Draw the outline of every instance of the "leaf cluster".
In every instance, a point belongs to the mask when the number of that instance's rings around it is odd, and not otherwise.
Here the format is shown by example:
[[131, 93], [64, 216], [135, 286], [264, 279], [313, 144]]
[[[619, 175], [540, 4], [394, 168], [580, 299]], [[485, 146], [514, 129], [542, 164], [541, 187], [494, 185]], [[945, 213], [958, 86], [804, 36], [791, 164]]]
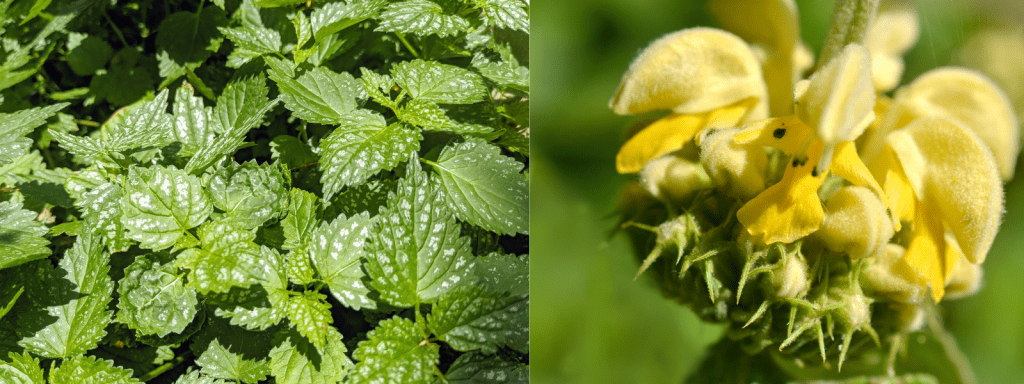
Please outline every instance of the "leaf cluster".
[[521, 0], [164, 0], [0, 0], [0, 382], [45, 383], [204, 383], [527, 382], [529, 369], [529, 59], [529, 4]]

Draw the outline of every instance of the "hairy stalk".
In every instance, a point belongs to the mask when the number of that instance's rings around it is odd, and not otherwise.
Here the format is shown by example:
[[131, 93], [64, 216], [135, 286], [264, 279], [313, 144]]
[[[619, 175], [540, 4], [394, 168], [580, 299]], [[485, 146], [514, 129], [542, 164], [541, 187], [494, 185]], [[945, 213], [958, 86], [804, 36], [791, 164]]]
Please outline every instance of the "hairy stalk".
[[862, 43], [867, 35], [879, 7], [879, 0], [837, 0], [833, 11], [831, 23], [822, 52], [817, 64], [818, 68], [824, 65], [841, 52], [844, 47], [852, 43]]
[[165, 372], [180, 364], [190, 357], [192, 353], [191, 350], [186, 350], [183, 354], [164, 364], [145, 374], [139, 378], [139, 380], [145, 382], [153, 379], [159, 376]]

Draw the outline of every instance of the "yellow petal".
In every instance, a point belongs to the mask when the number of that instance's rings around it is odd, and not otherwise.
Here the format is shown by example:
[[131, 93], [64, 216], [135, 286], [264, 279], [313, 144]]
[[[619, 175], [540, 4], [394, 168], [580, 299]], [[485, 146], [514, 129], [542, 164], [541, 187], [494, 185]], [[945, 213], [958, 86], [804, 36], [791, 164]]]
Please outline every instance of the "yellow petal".
[[769, 244], [777, 242], [789, 243], [806, 236], [818, 229], [824, 216], [817, 190], [822, 182], [822, 174], [817, 177], [810, 175], [822, 151], [821, 141], [811, 144], [808, 154], [808, 160], [803, 162], [794, 162], [787, 166], [783, 179], [748, 202], [737, 211], [737, 217], [755, 242], [762, 244]]
[[708, 28], [692, 28], [666, 35], [653, 43], [641, 53], [624, 75], [609, 106], [616, 114], [629, 115], [658, 110], [668, 110], [684, 114], [695, 114], [708, 112], [750, 98], [756, 98], [760, 104], [766, 104], [766, 91], [759, 63], [746, 43], [736, 36], [724, 31]]
[[855, 185], [868, 187], [879, 196], [885, 196], [884, 192], [860, 158], [853, 143], [848, 141], [837, 143], [832, 159], [831, 170], [833, 174], [846, 180]]
[[918, 301], [927, 292], [927, 286], [925, 281], [919, 278], [904, 258], [905, 250], [902, 246], [894, 244], [887, 244], [885, 250], [875, 257], [869, 258], [866, 267], [860, 277], [860, 283], [869, 294], [883, 296], [889, 299], [905, 303]]
[[842, 188], [830, 197], [826, 203], [826, 212], [824, 220], [815, 236], [822, 240], [830, 250], [849, 254], [850, 258], [857, 259], [875, 255], [881, 252], [894, 234], [892, 223], [886, 212], [886, 208], [875, 192], [865, 187], [859, 186], [848, 186]]
[[997, 162], [1002, 180], [1009, 180], [1013, 175], [1017, 157], [1020, 151], [1020, 130], [1015, 112], [1007, 96], [997, 85], [984, 75], [968, 69], [947, 67], [929, 71], [919, 77], [912, 83], [897, 92], [896, 102], [902, 110], [916, 117], [933, 116], [940, 116], [952, 118], [964, 124], [975, 132], [991, 150]]
[[875, 118], [873, 110], [875, 103], [875, 94], [871, 78], [871, 69], [867, 50], [857, 44], [851, 44], [844, 49], [841, 54], [819, 70], [809, 79], [806, 91], [797, 93], [795, 112], [799, 119], [815, 129], [818, 138], [825, 142], [826, 147], [842, 141], [854, 141]]
[[706, 172], [718, 187], [728, 195], [743, 200], [748, 200], [765, 189], [765, 174], [767, 167], [767, 155], [763, 147], [758, 145], [742, 145], [735, 142], [734, 137], [740, 129], [733, 128], [714, 131], [700, 142], [700, 161], [703, 165]]
[[977, 264], [970, 263], [960, 251], [955, 239], [950, 233], [946, 233], [945, 240], [947, 244], [946, 251], [946, 298], [951, 299], [956, 299], [966, 297], [972, 295], [978, 291], [981, 287], [983, 272], [981, 266]]
[[672, 201], [680, 201], [688, 197], [695, 191], [713, 186], [711, 180], [701, 165], [674, 153], [670, 153], [648, 162], [639, 173], [640, 185], [646, 189], [651, 195], [657, 198]]
[[800, 32], [797, 8], [793, 0], [715, 0], [707, 3], [710, 10], [723, 28], [732, 32], [747, 42], [765, 47], [765, 59], [762, 64], [763, 74], [768, 90], [771, 115], [776, 116], [792, 115], [792, 89], [796, 72], [795, 59], [803, 59], [802, 52], [798, 52]]
[[749, 99], [706, 113], [692, 115], [680, 114], [671, 114], [656, 121], [642, 129], [625, 143], [618, 153], [616, 159], [616, 166], [619, 173], [632, 173], [639, 172], [648, 161], [680, 148], [705, 129], [716, 127], [725, 127], [734, 126], [750, 107], [753, 100]]
[[943, 228], [942, 224], [934, 214], [928, 214], [926, 209], [919, 207], [915, 211], [915, 217], [910, 241], [904, 255], [904, 259], [918, 277], [924, 280], [930, 287], [932, 296], [937, 304], [945, 294], [945, 274]]
[[744, 145], [752, 145], [776, 148], [788, 154], [795, 154], [803, 144], [812, 130], [795, 116], [766, 119], [757, 121], [744, 125], [741, 131], [736, 134], [734, 139], [737, 144]]
[[915, 188], [915, 194], [924, 207], [938, 217], [954, 235], [967, 259], [975, 264], [983, 262], [995, 236], [1002, 218], [1003, 204], [1003, 190], [997, 167], [988, 149], [974, 132], [954, 120], [938, 117], [917, 119], [904, 129], [891, 133], [887, 142], [893, 148], [903, 167], [911, 184], [920, 183]]
[[903, 55], [917, 42], [919, 34], [919, 26], [916, 12], [910, 4], [896, 1], [885, 1], [880, 6], [874, 22], [870, 28], [864, 45], [871, 52], [873, 81], [876, 92], [887, 92], [898, 85], [904, 70]]
[[886, 204], [891, 214], [895, 231], [899, 231], [902, 226], [902, 221], [912, 221], [916, 199], [913, 189], [898, 159], [892, 149], [884, 146], [882, 155], [875, 158], [870, 167], [872, 174], [876, 176], [876, 180], [883, 180], [883, 188]]

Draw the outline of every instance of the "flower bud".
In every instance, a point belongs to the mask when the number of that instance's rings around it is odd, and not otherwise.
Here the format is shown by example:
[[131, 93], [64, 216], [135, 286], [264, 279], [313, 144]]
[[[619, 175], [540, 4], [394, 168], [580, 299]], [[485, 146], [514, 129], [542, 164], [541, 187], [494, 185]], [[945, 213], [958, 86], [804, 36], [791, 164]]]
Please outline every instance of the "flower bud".
[[768, 281], [776, 297], [780, 299], [793, 299], [802, 297], [806, 295], [809, 286], [808, 277], [808, 265], [802, 256], [798, 255], [797, 251], [784, 254], [778, 269], [771, 272]]
[[734, 137], [740, 130], [736, 127], [714, 131], [700, 141], [700, 160], [706, 172], [718, 187], [728, 195], [743, 200], [748, 200], [765, 189], [765, 175], [767, 167], [767, 156], [764, 148], [756, 145], [735, 144]]
[[878, 254], [867, 259], [867, 266], [860, 275], [859, 281], [863, 289], [872, 295], [906, 303], [912, 303], [920, 301], [929, 292], [928, 288], [913, 270], [903, 257], [905, 250], [902, 246], [894, 244], [887, 244], [884, 250]]
[[693, 192], [713, 186], [712, 182], [702, 166], [676, 153], [671, 153], [655, 159], [647, 163], [639, 174], [640, 185], [653, 196], [659, 199], [674, 201], [681, 201], [690, 196]]
[[850, 254], [850, 258], [857, 259], [877, 254], [882, 251], [894, 234], [892, 220], [887, 216], [885, 204], [867, 187], [855, 186], [846, 186], [837, 191], [826, 203], [825, 218], [821, 226], [815, 234], [832, 251]]

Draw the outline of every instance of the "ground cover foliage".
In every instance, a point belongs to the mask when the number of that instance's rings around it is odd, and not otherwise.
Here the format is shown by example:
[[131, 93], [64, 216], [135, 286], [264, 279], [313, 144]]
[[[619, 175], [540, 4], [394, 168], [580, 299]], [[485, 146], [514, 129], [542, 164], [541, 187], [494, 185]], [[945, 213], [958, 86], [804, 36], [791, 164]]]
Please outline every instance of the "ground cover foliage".
[[332, 2], [283, 0], [3, 0], [0, 9], [0, 383], [201, 383], [526, 382], [529, 374], [528, 199], [529, 171], [529, 4], [518, 0], [346, 0]]

